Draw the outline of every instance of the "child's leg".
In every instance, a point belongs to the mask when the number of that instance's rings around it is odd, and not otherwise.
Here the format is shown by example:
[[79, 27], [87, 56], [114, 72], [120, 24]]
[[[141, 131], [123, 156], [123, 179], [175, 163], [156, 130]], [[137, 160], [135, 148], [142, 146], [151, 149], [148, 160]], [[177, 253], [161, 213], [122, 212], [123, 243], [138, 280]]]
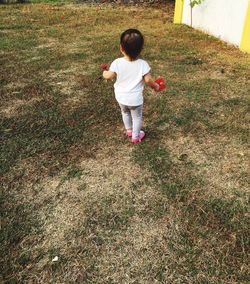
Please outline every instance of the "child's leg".
[[127, 106], [120, 104], [119, 105], [121, 109], [122, 117], [124, 125], [127, 131], [130, 130], [132, 130], [132, 119], [131, 115], [130, 110]]
[[139, 105], [141, 106], [131, 107], [130, 106], [131, 114], [132, 118], [133, 126], [132, 138], [134, 139], [138, 139], [140, 136], [140, 132], [142, 125], [142, 115], [143, 105]]

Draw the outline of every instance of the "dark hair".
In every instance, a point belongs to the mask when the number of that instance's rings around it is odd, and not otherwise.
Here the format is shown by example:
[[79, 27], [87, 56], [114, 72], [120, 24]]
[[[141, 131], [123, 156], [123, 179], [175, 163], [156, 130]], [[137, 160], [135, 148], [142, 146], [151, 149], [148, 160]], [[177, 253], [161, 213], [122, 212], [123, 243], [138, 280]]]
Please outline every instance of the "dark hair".
[[130, 58], [131, 60], [135, 60], [139, 55], [141, 52], [143, 48], [144, 43], [144, 39], [143, 36], [139, 30], [135, 29], [128, 29], [121, 34], [120, 41], [121, 46], [125, 52]]

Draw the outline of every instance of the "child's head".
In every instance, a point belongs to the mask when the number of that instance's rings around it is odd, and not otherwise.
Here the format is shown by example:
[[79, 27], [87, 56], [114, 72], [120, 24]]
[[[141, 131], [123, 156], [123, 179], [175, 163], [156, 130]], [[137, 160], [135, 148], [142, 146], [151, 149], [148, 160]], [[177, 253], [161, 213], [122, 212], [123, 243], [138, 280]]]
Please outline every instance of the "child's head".
[[140, 54], [143, 48], [144, 43], [144, 39], [143, 36], [139, 30], [135, 29], [128, 29], [121, 34], [120, 43], [122, 50], [131, 60], [135, 60]]

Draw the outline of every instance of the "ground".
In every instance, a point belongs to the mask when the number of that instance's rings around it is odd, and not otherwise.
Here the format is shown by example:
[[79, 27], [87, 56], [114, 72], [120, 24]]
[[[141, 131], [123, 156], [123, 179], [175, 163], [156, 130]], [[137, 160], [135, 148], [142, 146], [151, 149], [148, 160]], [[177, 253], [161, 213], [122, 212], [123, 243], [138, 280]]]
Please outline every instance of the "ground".
[[[185, 26], [173, 25], [173, 5], [169, 4], [158, 7], [139, 6], [36, 3], [32, 4], [0, 6], [0, 101], [1, 151], [0, 157], [1, 183], [0, 283], [139, 283], [143, 284], [164, 283], [249, 283], [249, 213], [248, 209], [249, 163], [249, 122], [250, 56], [212, 37]], [[100, 63], [111, 63], [119, 54], [119, 34], [128, 27], [136, 27], [142, 31], [147, 41], [142, 56], [151, 64], [153, 76], [165, 76], [169, 88], [159, 95], [145, 89], [144, 126], [147, 135], [144, 142], [133, 146], [124, 135], [120, 112], [114, 97], [112, 83], [100, 79]], [[59, 261], [52, 261], [57, 256]]]

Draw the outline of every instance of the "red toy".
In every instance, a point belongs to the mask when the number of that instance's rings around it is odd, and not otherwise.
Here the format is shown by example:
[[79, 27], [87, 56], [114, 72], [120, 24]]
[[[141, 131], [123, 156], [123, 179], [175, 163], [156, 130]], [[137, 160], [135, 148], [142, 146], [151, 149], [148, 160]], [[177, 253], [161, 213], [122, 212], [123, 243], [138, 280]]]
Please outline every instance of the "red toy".
[[155, 84], [156, 83], [160, 86], [158, 90], [156, 91], [159, 92], [160, 92], [164, 90], [165, 88], [166, 90], [165, 80], [162, 78], [157, 78], [159, 79], [155, 80]]
[[109, 67], [107, 64], [102, 64], [101, 63], [100, 68], [107, 71]]

